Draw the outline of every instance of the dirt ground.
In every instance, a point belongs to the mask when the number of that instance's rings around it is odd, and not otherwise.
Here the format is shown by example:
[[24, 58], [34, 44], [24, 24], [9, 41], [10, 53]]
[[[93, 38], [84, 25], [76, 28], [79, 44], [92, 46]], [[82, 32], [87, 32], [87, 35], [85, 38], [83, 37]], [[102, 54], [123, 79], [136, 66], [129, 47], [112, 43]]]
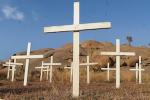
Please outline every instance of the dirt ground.
[[[13, 82], [13, 83], [9, 81], [1, 81], [0, 84], [0, 96], [2, 99], [9, 100], [74, 100], [72, 97], [72, 84], [69, 82], [63, 83], [65, 82], [54, 82], [50, 84], [50, 83], [46, 81], [40, 82], [30, 82], [29, 81], [28, 86], [24, 87], [23, 84], [23, 82]], [[80, 98], [79, 96], [78, 100], [150, 100], [150, 83], [138, 84], [137, 84], [134, 82], [123, 82], [121, 83], [121, 87], [120, 89], [116, 89], [115, 86], [115, 82], [91, 82], [89, 85], [85, 83], [80, 83]]]

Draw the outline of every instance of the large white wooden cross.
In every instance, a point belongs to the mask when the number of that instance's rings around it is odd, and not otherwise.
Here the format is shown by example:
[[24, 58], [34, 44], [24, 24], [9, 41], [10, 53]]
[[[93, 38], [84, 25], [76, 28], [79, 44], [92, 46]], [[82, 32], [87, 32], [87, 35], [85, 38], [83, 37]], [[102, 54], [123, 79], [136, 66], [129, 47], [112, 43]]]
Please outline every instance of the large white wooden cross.
[[[51, 56], [50, 63], [43, 63], [43, 66], [47, 66], [45, 68], [47, 69], [44, 71], [50, 71], [50, 84], [52, 81], [52, 76], [53, 70], [53, 66], [60, 66], [62, 64], [60, 63], [54, 63], [53, 58], [53, 56]], [[44, 68], [42, 67], [36, 67], [39, 68]], [[48, 69], [47, 67], [48, 65]], [[42, 77], [42, 76], [41, 75], [41, 77]]]
[[85, 63], [81, 63], [80, 66], [86, 66], [87, 72], [87, 82], [89, 85], [90, 81], [90, 68], [89, 67], [93, 65], [97, 65], [99, 63], [90, 63], [90, 60], [88, 55], [87, 57], [87, 62]]
[[141, 68], [142, 64], [142, 59], [140, 55], [139, 58], [139, 63], [140, 64], [136, 63], [136, 68], [134, 69], [129, 69], [132, 71], [136, 71], [136, 83], [139, 79], [139, 84], [143, 83], [142, 82], [142, 76], [141, 72], [146, 70]]
[[8, 80], [9, 78], [10, 74], [10, 70], [12, 75], [11, 78], [12, 83], [14, 80], [14, 74], [16, 70], [16, 66], [22, 66], [24, 64], [20, 63], [16, 63], [16, 59], [14, 59], [14, 63], [13, 61], [12, 63], [10, 59], [7, 63], [6, 61], [4, 65], [3, 63], [3, 66], [7, 66], [8, 67], [7, 78]]
[[121, 52], [120, 49], [120, 39], [116, 39], [116, 52], [101, 52], [101, 55], [105, 55], [116, 56], [116, 88], [120, 88], [120, 56], [135, 56], [135, 53], [133, 52]]
[[116, 70], [116, 68], [110, 68], [110, 64], [108, 62], [107, 64], [107, 68], [101, 68], [101, 70], [107, 70], [107, 81], [110, 81], [110, 71], [112, 70]]
[[11, 59], [26, 59], [25, 69], [24, 76], [24, 81], [23, 85], [26, 86], [27, 84], [28, 75], [29, 61], [31, 59], [44, 58], [44, 56], [42, 55], [30, 55], [31, 48], [31, 44], [29, 41], [27, 48], [27, 55], [17, 55], [19, 56], [15, 55], [17, 56], [12, 56]]
[[63, 32], [73, 32], [73, 97], [75, 98], [79, 96], [79, 31], [89, 30], [104, 29], [111, 28], [111, 24], [110, 22], [96, 23], [80, 24], [80, 20], [79, 22], [80, 18], [79, 10], [80, 8], [79, 3], [80, 2], [76, 1], [74, 3], [74, 24], [72, 25], [56, 26], [48, 27], [44, 27], [44, 32], [48, 33]]

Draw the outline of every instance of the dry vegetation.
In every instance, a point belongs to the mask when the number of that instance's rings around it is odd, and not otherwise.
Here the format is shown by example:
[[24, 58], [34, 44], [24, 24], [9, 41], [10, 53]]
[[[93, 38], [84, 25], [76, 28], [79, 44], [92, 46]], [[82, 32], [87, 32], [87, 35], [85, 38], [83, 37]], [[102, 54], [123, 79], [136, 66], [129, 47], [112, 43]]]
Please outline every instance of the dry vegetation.
[[[129, 57], [121, 57], [121, 88], [116, 90], [115, 85], [115, 72], [113, 71], [110, 72], [110, 77], [111, 81], [109, 82], [106, 81], [106, 71], [101, 71], [100, 68], [102, 67], [106, 67], [108, 61], [110, 63], [111, 67], [115, 67], [115, 61], [114, 57], [99, 56], [100, 51], [114, 51], [116, 46], [109, 42], [104, 43], [95, 41], [86, 41], [81, 43], [80, 52], [80, 61], [85, 63], [86, 59], [86, 55], [90, 55], [91, 59], [89, 59], [99, 63], [99, 65], [91, 67], [90, 72], [90, 77], [91, 83], [88, 85], [86, 82], [86, 68], [80, 68], [80, 96], [77, 100], [150, 100], [150, 48], [140, 47], [135, 47], [124, 45], [120, 46], [122, 51], [131, 51], [136, 52], [137, 56], [141, 55], [143, 58], [143, 67], [145, 70], [145, 72], [142, 72], [142, 80], [144, 84], [139, 85], [135, 81], [135, 72], [129, 71], [129, 69], [133, 67], [138, 60], [137, 57], [127, 58]], [[43, 49], [30, 52], [33, 54], [43, 54], [46, 56], [44, 59], [32, 60], [30, 61], [28, 85], [27, 87], [23, 87], [23, 78], [24, 66], [16, 69], [15, 78], [16, 79], [13, 83], [8, 80], [6, 80], [7, 68], [0, 66], [0, 98], [7, 100], [72, 100], [72, 83], [70, 83], [70, 71], [62, 68], [69, 65], [72, 60], [72, 44], [68, 44], [58, 49]], [[53, 75], [53, 79], [51, 84], [47, 81], [45, 75], [42, 82], [39, 82], [40, 71], [34, 69], [35, 66], [41, 65], [41, 61], [49, 62], [50, 56], [54, 56], [54, 61], [63, 63], [63, 67], [59, 68], [58, 69], [54, 68]], [[27, 53], [26, 52], [22, 52], [15, 54], [20, 55]], [[23, 62], [22, 60], [18, 62]]]
[[[80, 96], [77, 100], [150, 100], [150, 84], [148, 80], [150, 77], [146, 76], [147, 73], [143, 73], [143, 78], [144, 84], [139, 85], [135, 83], [135, 74], [126, 70], [128, 69], [122, 69], [121, 79], [121, 88], [116, 90], [115, 85], [115, 73], [113, 72], [110, 73], [111, 77], [111, 81], [109, 82], [105, 81], [106, 79], [106, 72], [91, 72], [91, 83], [88, 85], [86, 82], [86, 72], [84, 68], [80, 70]], [[70, 72], [67, 70], [62, 71], [56, 70], [55, 70], [53, 74], [53, 81], [51, 84], [47, 81], [43, 80], [43, 82], [35, 81], [29, 82], [27, 87], [22, 87], [23, 82], [19, 82], [19, 81], [12, 83], [9, 81], [5, 80], [1, 81], [0, 86], [0, 97], [5, 99], [6, 100], [72, 100], [72, 85], [69, 81], [69, 76]]]

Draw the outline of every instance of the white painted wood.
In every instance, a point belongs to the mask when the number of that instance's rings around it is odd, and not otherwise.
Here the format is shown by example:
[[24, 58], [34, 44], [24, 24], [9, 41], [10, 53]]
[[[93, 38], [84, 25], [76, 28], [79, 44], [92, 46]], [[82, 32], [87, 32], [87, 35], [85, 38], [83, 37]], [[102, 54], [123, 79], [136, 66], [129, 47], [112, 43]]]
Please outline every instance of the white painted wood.
[[25, 59], [26, 60], [25, 65], [24, 79], [23, 85], [26, 86], [27, 84], [28, 74], [29, 60], [31, 59], [44, 58], [44, 56], [42, 55], [30, 55], [31, 47], [31, 42], [28, 42], [27, 50], [27, 54], [26, 55], [12, 56], [11, 59]]
[[135, 53], [133, 52], [121, 52], [120, 49], [120, 39], [116, 39], [116, 52], [101, 52], [101, 55], [105, 55], [116, 56], [116, 88], [120, 88], [120, 56], [135, 56]]
[[49, 66], [50, 65], [54, 66], [59, 65], [60, 67], [61, 63], [43, 63], [44, 66]]
[[70, 82], [72, 82], [73, 78], [73, 63], [71, 61], [71, 67], [70, 78]]
[[[8, 69], [7, 75], [7, 79], [9, 79], [10, 73], [10, 64], [11, 60], [9, 60]], [[3, 66], [5, 66], [4, 64]]]
[[136, 73], [136, 82], [138, 82], [138, 74], [139, 70], [138, 67], [138, 63], [136, 63], [136, 68], [134, 69], [130, 69], [130, 71], [135, 71]]
[[136, 68], [134, 69], [129, 69], [132, 71], [136, 71], [136, 83], [138, 80], [139, 84], [142, 84], [142, 71], [144, 71], [146, 70], [141, 68], [142, 64], [141, 66], [142, 62], [142, 59], [140, 55], [139, 58], [139, 66], [137, 62], [136, 64]]
[[40, 77], [40, 81], [42, 81], [43, 73], [43, 69], [44, 65], [43, 67], [43, 62], [42, 60], [42, 65]]
[[67, 32], [71, 31], [69, 32], [76, 31], [80, 31], [89, 30], [102, 29], [111, 28], [111, 23], [109, 22], [100, 22], [98, 23], [94, 23], [84, 24], [70, 25], [56, 26], [48, 27], [44, 27], [44, 32], [52, 32], [50, 33], [59, 32]]
[[31, 59], [44, 58], [44, 56], [42, 55], [19, 55], [17, 56], [12, 56], [11, 59]]
[[17, 66], [21, 65], [20, 66], [23, 65], [23, 63], [19, 63], [9, 62], [4, 63], [6, 64], [15, 65], [19, 65]]
[[123, 55], [130, 56], [135, 56], [135, 53], [125, 52], [119, 52], [121, 53], [117, 52], [101, 52], [101, 55], [105, 55], [114, 56], [114, 55], [119, 56], [125, 56]]
[[[53, 70], [53, 66], [59, 66], [63, 64], [59, 63], [54, 63], [53, 60], [53, 56], [51, 56], [50, 61], [50, 63], [44, 63], [42, 60], [42, 66], [40, 67], [34, 67], [37, 69], [41, 69], [40, 80], [41, 81], [42, 81], [43, 73], [44, 71], [48, 72], [46, 74], [46, 78], [48, 81], [48, 74], [50, 79], [50, 84], [52, 81], [52, 76]], [[50, 71], [50, 75], [49, 73]]]
[[[27, 84], [28, 71], [29, 63], [29, 58], [25, 58], [26, 60], [25, 68], [24, 79], [24, 86], [28, 85]], [[27, 48], [27, 56], [31, 55], [30, 54], [31, 48], [31, 42], [29, 42]], [[20, 57], [20, 59], [21, 59], [21, 58]]]
[[[89, 85], [90, 81], [90, 69], [88, 64], [87, 66], [87, 82]], [[87, 63], [91, 63], [89, 61], [89, 56], [87, 56]]]
[[[120, 88], [120, 56], [117, 55], [116, 58], [116, 88]], [[118, 38], [116, 41], [116, 52], [119, 53], [120, 53], [120, 40]]]
[[16, 63], [16, 59], [14, 59], [14, 63], [13, 61], [12, 63], [10, 59], [8, 62], [4, 62], [6, 63], [2, 65], [8, 67], [7, 78], [8, 80], [10, 76], [10, 72], [11, 70], [11, 75], [12, 73], [11, 78], [12, 83], [14, 80], [14, 74], [16, 70], [16, 66], [20, 66], [24, 64], [20, 63]]
[[[14, 74], [16, 65], [12, 66], [12, 78], [11, 80], [13, 83], [14, 79]], [[14, 63], [16, 63], [16, 59], [14, 59]]]
[[110, 68], [110, 64], [108, 62], [107, 64], [107, 68], [101, 68], [101, 70], [106, 70], [107, 72], [107, 81], [110, 81], [110, 70], [116, 70], [116, 68]]
[[86, 65], [89, 66], [99, 64], [97, 63], [81, 63], [80, 65], [81, 67], [85, 67]]
[[44, 32], [50, 33], [57, 32], [68, 32], [73, 31], [73, 97], [75, 98], [79, 96], [79, 31], [88, 30], [103, 29], [111, 28], [111, 24], [110, 22], [98, 23], [82, 24], [79, 23], [79, 19], [80, 21], [79, 16], [80, 18], [79, 9], [80, 9], [79, 2], [75, 1], [74, 4], [74, 24], [72, 25], [58, 26], [50, 27], [46, 27], [44, 28]]
[[141, 68], [142, 66], [142, 58], [143, 57], [139, 56], [139, 84], [142, 84], [142, 73], [141, 72], [145, 70]]
[[64, 67], [64, 69], [69, 69], [70, 71], [70, 82], [72, 82], [72, 80], [73, 74], [72, 76], [73, 72], [72, 68], [73, 66], [73, 64], [72, 61], [70, 67]]
[[[50, 65], [50, 83], [52, 82], [52, 78], [53, 68], [52, 70], [53, 66], [51, 65]], [[53, 63], [53, 57], [51, 55], [51, 61], [50, 59], [51, 64]]]
[[46, 78], [48, 81], [49, 70], [50, 72], [49, 67], [50, 66], [44, 66], [43, 64], [44, 62], [42, 60], [42, 66], [38, 67], [35, 67], [35, 69], [40, 69], [40, 81], [42, 81], [43, 76], [43, 72], [46, 72], [46, 76], [47, 74]]
[[80, 63], [81, 68], [82, 67], [86, 67], [87, 71], [87, 84], [91, 83], [90, 82], [90, 68], [88, 68], [92, 65], [97, 65], [99, 63], [90, 63], [89, 55], [88, 57], [87, 55], [87, 59], [86, 63]]
[[[79, 39], [80, 41], [79, 36], [79, 31], [74, 31], [73, 34], [73, 98], [77, 98], [79, 95]], [[74, 2], [74, 25], [79, 25], [80, 20], [79, 15], [80, 17], [80, 11], [79, 13], [80, 7], [80, 6], [79, 2]]]

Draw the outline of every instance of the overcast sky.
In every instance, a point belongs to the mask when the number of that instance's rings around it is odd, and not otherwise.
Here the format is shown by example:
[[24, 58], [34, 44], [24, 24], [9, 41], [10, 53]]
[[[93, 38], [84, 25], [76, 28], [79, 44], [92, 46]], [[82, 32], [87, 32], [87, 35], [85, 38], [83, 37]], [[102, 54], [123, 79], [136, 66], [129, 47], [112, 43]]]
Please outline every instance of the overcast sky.
[[[25, 51], [27, 46], [28, 41], [32, 42], [32, 50], [43, 48], [56, 48], [61, 46], [69, 42], [72, 42], [72, 32], [67, 33], [47, 34], [43, 33], [43, 27], [46, 26], [60, 25], [73, 24], [73, 0], [0, 0], [0, 45], [1, 45], [0, 52], [0, 59], [5, 59], [7, 58], [16, 52], [21, 51]], [[122, 43], [126, 43], [126, 36], [133, 36], [133, 45], [139, 46], [140, 45], [147, 45], [150, 41], [150, 5], [150, 0], [80, 0], [80, 14], [81, 16], [80, 23], [88, 23], [110, 21], [112, 22], [112, 29], [102, 30], [87, 31], [81, 32], [80, 37], [81, 41], [87, 40], [108, 41], [114, 43], [116, 38], [120, 38]]]

